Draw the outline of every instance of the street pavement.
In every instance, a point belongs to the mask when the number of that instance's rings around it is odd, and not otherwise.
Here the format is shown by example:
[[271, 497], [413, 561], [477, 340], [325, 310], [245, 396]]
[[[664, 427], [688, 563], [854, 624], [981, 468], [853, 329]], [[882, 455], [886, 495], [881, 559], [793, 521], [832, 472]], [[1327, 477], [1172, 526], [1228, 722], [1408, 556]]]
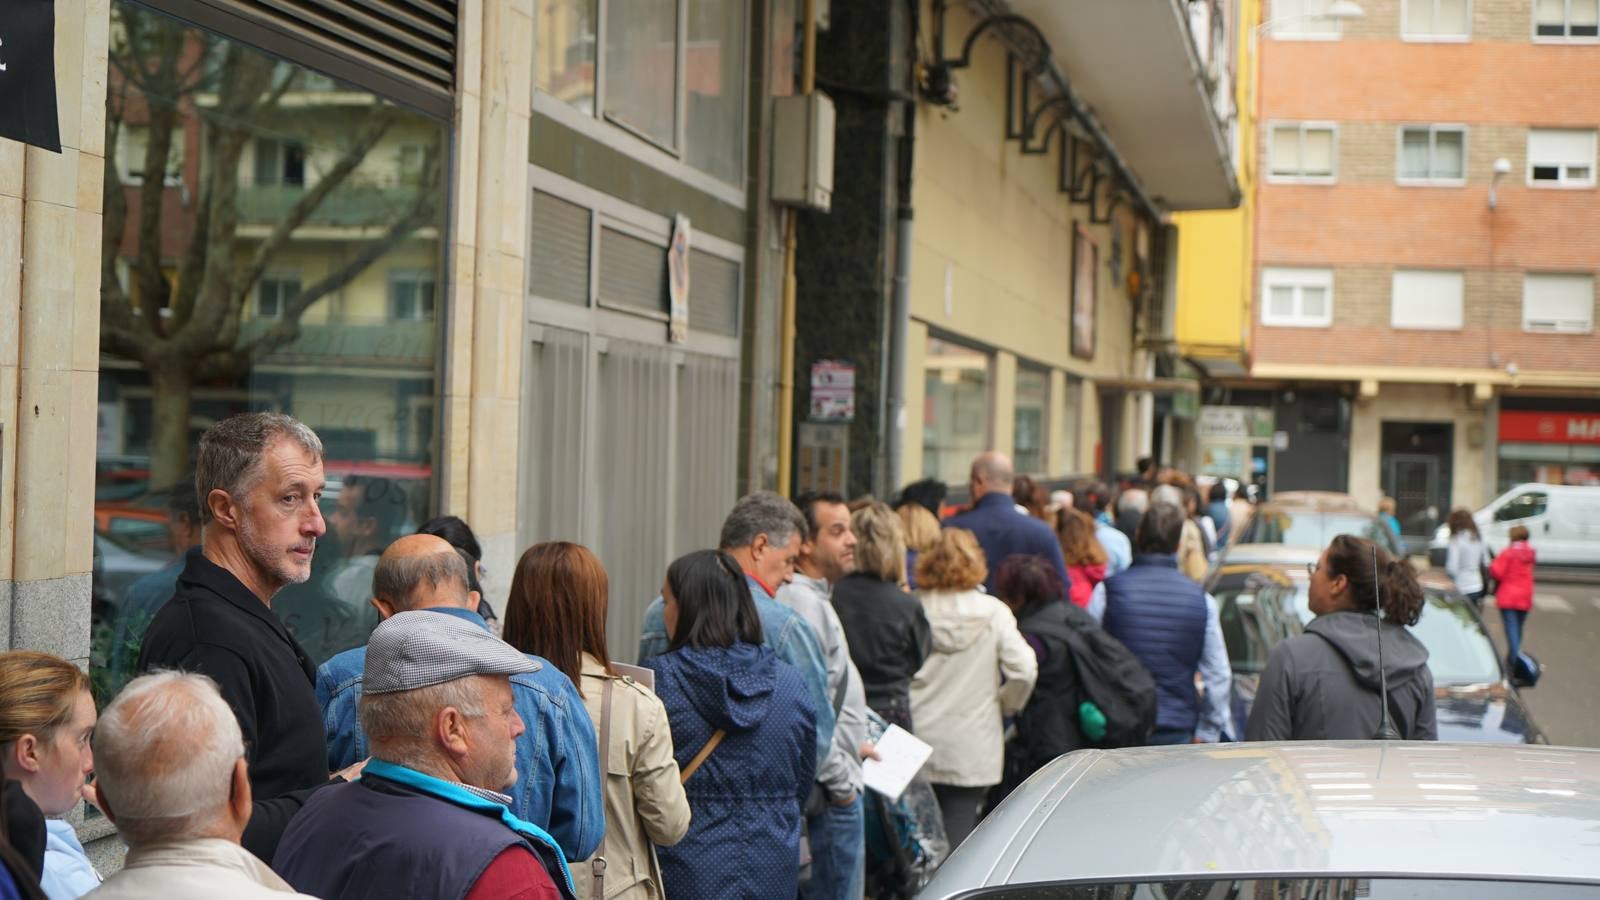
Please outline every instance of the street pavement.
[[[1522, 647], [1539, 660], [1544, 670], [1538, 687], [1522, 691], [1522, 696], [1553, 744], [1600, 748], [1600, 579], [1589, 577], [1546, 576], [1542, 571], [1536, 580], [1534, 607], [1527, 620]], [[1504, 653], [1505, 643], [1498, 612], [1487, 598], [1483, 617], [1498, 650]]]

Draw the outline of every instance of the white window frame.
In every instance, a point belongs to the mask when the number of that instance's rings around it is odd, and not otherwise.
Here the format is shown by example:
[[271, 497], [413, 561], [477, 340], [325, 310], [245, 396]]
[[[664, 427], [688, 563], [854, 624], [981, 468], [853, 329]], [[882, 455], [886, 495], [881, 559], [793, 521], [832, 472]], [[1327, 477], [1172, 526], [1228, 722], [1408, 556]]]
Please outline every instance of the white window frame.
[[[1600, 133], [1593, 129], [1547, 128], [1530, 128], [1528, 132], [1526, 151], [1526, 182], [1529, 187], [1545, 189], [1577, 189], [1594, 188], [1597, 184], [1595, 166], [1596, 148], [1600, 143]], [[1559, 164], [1561, 171], [1556, 181], [1538, 180], [1534, 179], [1534, 168], [1541, 163], [1534, 158], [1531, 146], [1535, 132], [1542, 131], [1586, 131], [1590, 134], [1591, 150], [1588, 163], [1589, 177], [1583, 180], [1569, 179], [1566, 170], [1566, 164]], [[1552, 165], [1546, 161], [1543, 165]]]
[[[1321, 24], [1325, 26], [1324, 30], [1298, 30], [1304, 28], [1312, 28], [1319, 23], [1317, 19], [1305, 17], [1303, 12], [1281, 13], [1275, 8], [1267, 11], [1264, 31], [1274, 40], [1289, 41], [1335, 41], [1342, 40], [1343, 32], [1343, 21], [1336, 19], [1319, 20]], [[1306, 0], [1298, 0], [1300, 9], [1304, 8]], [[1295, 21], [1284, 21], [1276, 25], [1272, 24], [1274, 19]], [[1282, 30], [1290, 26], [1296, 30]], [[1276, 7], [1281, 4], [1275, 2], [1271, 6]]]
[[[1391, 275], [1391, 329], [1408, 331], [1459, 331], [1464, 328], [1466, 295], [1465, 274], [1462, 270], [1406, 268], [1396, 268]], [[1457, 324], [1449, 325], [1403, 324], [1396, 321], [1398, 292], [1396, 288], [1396, 283], [1404, 273], [1437, 274], [1456, 275], [1461, 281], [1461, 292], [1457, 314]]]
[[1466, 43], [1472, 41], [1473, 13], [1473, 0], [1466, 0], [1467, 30], [1465, 34], [1442, 34], [1435, 32], [1420, 33], [1406, 31], [1406, 24], [1410, 5], [1419, 3], [1432, 5], [1434, 9], [1434, 22], [1437, 26], [1438, 12], [1438, 0], [1402, 0], [1400, 18], [1400, 34], [1402, 41], [1422, 43]]
[[275, 321], [282, 318], [283, 304], [287, 298], [280, 296], [276, 298], [278, 307], [276, 312], [269, 314], [263, 313], [263, 289], [265, 284], [269, 282], [275, 283], [290, 282], [300, 286], [299, 290], [305, 290], [302, 274], [299, 270], [279, 269], [266, 271], [257, 281], [255, 287], [255, 300], [253, 311], [255, 319], [266, 321]]
[[[1538, 30], [1538, 0], [1531, 0], [1530, 5], [1530, 38], [1535, 43], [1562, 44], [1574, 43], [1579, 44], [1589, 44], [1600, 43], [1600, 35], [1586, 36], [1573, 36], [1569, 34], [1557, 35], [1539, 35]], [[1564, 4], [1563, 27], [1570, 32], [1571, 27], [1571, 7], [1574, 0], [1563, 0]]]
[[[1282, 327], [1325, 328], [1333, 325], [1334, 296], [1334, 273], [1331, 268], [1286, 266], [1263, 266], [1261, 273], [1260, 298], [1260, 321], [1263, 326]], [[1278, 317], [1273, 315], [1270, 308], [1270, 294], [1273, 287], [1290, 287], [1295, 289], [1295, 304], [1297, 312], [1289, 317]], [[1325, 290], [1327, 299], [1325, 316], [1311, 317], [1302, 315], [1298, 311], [1302, 304], [1302, 290], [1308, 287], [1320, 287]]]
[[[1275, 121], [1268, 124], [1265, 130], [1267, 144], [1266, 149], [1267, 164], [1266, 168], [1267, 180], [1272, 183], [1293, 184], [1337, 184], [1339, 171], [1339, 124], [1331, 121]], [[1272, 157], [1276, 130], [1289, 127], [1298, 127], [1303, 156], [1304, 136], [1308, 130], [1329, 130], [1332, 138], [1330, 175], [1299, 175], [1277, 174]]]
[[[400, 267], [389, 270], [387, 274], [386, 287], [386, 321], [391, 323], [406, 322], [429, 322], [437, 319], [440, 297], [437, 273], [434, 269], [413, 267]], [[411, 316], [397, 316], [395, 311], [393, 289], [396, 285], [404, 282], [417, 283], [432, 282], [433, 294], [432, 300], [433, 310], [425, 312], [422, 308], [422, 299], [420, 291], [417, 298], [417, 307]]]
[[[124, 186], [142, 186], [143, 182], [142, 167], [144, 160], [140, 159], [140, 171], [134, 171], [129, 158], [131, 134], [128, 129], [139, 128], [145, 132], [147, 149], [150, 126], [146, 124], [125, 124], [119, 129], [116, 149], [119, 178]], [[186, 133], [180, 124], [173, 129], [173, 142], [177, 145], [179, 156], [177, 172], [163, 171], [163, 184], [168, 187], [177, 187], [182, 185], [186, 151]]]
[[[1528, 271], [1523, 273], [1523, 282], [1521, 318], [1522, 331], [1526, 333], [1545, 334], [1593, 334], [1595, 311], [1593, 297], [1595, 278], [1593, 272], [1579, 271]], [[1529, 323], [1527, 298], [1529, 279], [1540, 276], [1559, 276], [1588, 277], [1591, 290], [1591, 303], [1589, 309], [1589, 321], [1587, 328], [1533, 327]]]
[[[1396, 128], [1396, 182], [1401, 185], [1417, 186], [1460, 187], [1465, 185], [1468, 168], [1468, 126], [1461, 124], [1445, 123], [1441, 124], [1402, 124]], [[1429, 136], [1429, 166], [1430, 170], [1438, 132], [1459, 132], [1462, 137], [1462, 176], [1453, 178], [1419, 177], [1403, 175], [1404, 155], [1404, 138], [1406, 130], [1418, 130], [1427, 129]]]

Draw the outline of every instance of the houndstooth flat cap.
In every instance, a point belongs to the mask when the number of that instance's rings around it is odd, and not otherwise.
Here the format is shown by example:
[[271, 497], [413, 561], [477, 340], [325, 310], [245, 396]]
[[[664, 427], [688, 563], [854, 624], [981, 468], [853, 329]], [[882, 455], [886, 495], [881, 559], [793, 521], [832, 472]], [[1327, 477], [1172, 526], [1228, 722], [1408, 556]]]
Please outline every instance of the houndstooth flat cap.
[[474, 675], [513, 675], [537, 670], [539, 665], [508, 644], [468, 621], [424, 610], [399, 612], [378, 625], [368, 643], [363, 680], [363, 693], [378, 694], [414, 690]]

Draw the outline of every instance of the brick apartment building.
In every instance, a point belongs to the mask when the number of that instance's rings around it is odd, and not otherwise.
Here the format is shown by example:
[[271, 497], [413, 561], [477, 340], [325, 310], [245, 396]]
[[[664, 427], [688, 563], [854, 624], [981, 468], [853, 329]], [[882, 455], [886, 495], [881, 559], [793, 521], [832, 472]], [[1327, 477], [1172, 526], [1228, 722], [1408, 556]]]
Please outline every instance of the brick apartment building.
[[[1406, 534], [1426, 534], [1455, 506], [1477, 507], [1522, 481], [1600, 484], [1600, 339], [1594, 331], [1595, 275], [1600, 266], [1600, 198], [1596, 189], [1596, 134], [1600, 115], [1600, 0], [1362, 0], [1363, 18], [1320, 19], [1330, 0], [1271, 0], [1255, 33], [1259, 42], [1258, 157], [1248, 378], [1214, 382], [1205, 404], [1254, 408], [1248, 421], [1271, 421], [1253, 432], [1256, 474], [1275, 489], [1347, 490], [1369, 504], [1385, 493], [1398, 499]], [[1196, 426], [1205, 452], [1206, 416]]]

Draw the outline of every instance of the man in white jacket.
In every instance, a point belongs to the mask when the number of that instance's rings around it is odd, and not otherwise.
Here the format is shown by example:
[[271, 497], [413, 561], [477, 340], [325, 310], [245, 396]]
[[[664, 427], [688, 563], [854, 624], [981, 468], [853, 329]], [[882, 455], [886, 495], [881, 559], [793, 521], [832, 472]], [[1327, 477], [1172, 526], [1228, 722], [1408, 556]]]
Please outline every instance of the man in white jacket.
[[87, 895], [98, 900], [157, 897], [167, 900], [197, 900], [225, 897], [235, 900], [300, 897], [264, 863], [239, 845], [251, 811], [251, 791], [240, 726], [212, 680], [203, 675], [168, 672], [143, 676], [132, 681], [103, 712], [93, 737], [99, 804], [129, 847], [124, 868]]
[[827, 493], [804, 493], [795, 500], [805, 517], [809, 531], [802, 543], [793, 581], [779, 590], [775, 600], [789, 607], [815, 631], [826, 661], [829, 695], [836, 708], [836, 724], [832, 746], [816, 776], [823, 803], [821, 810], [808, 810], [807, 826], [813, 859], [811, 877], [799, 887], [802, 900], [852, 900], [863, 895], [864, 868], [861, 748], [866, 739], [866, 706], [863, 682], [851, 659], [845, 633], [831, 602], [832, 584], [854, 570], [856, 539], [850, 527], [850, 512], [842, 496]]

